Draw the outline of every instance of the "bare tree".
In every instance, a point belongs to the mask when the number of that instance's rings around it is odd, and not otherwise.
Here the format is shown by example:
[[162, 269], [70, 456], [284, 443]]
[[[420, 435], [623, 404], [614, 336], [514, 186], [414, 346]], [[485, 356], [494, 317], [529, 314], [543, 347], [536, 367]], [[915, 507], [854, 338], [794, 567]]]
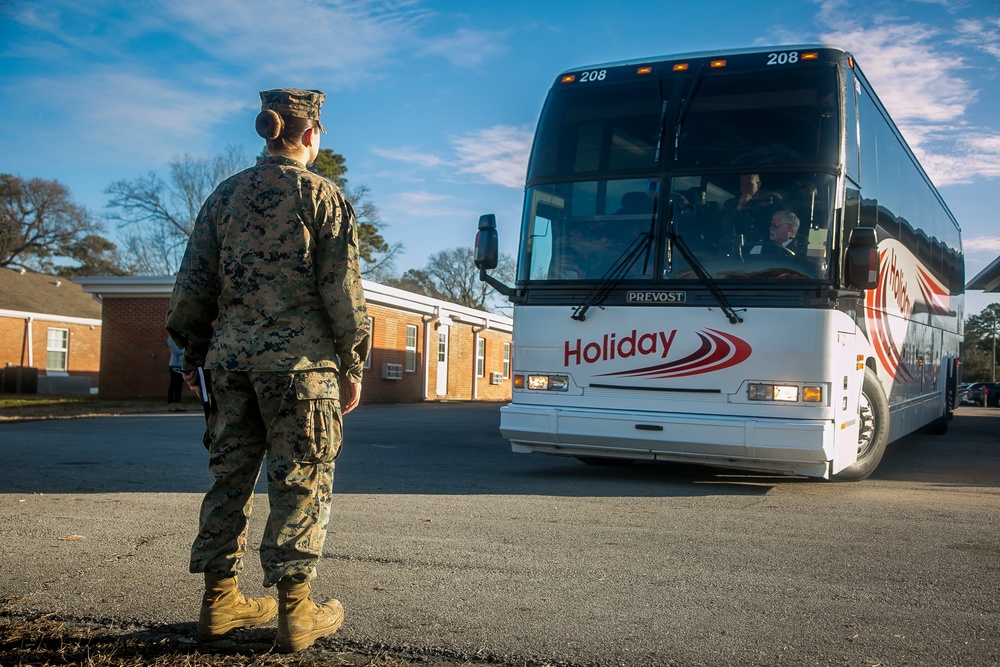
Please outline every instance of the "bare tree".
[[65, 251], [65, 256], [78, 264], [53, 267], [52, 273], [68, 277], [85, 276], [120, 276], [129, 274], [128, 270], [121, 264], [116, 244], [107, 239], [97, 235], [89, 235], [69, 245]]
[[57, 181], [40, 179], [25, 180], [10, 174], [0, 174], [0, 266], [11, 266], [51, 272], [56, 265], [55, 260], [74, 257], [73, 249], [82, 243], [111, 242], [96, 235], [100, 230], [86, 209], [71, 200], [68, 189]]
[[208, 158], [198, 158], [185, 154], [169, 162], [168, 178], [165, 182], [155, 172], [130, 180], [124, 179], [112, 183], [104, 192], [109, 195], [107, 218], [118, 222], [124, 246], [123, 253], [129, 268], [133, 273], [170, 275], [176, 272], [202, 204], [221, 181], [248, 166], [249, 160], [241, 146], [229, 145], [224, 154]]
[[[389, 285], [481, 310], [499, 312], [505, 309], [505, 302], [493, 288], [479, 280], [479, 273], [474, 264], [475, 251], [471, 248], [458, 247], [446, 250], [431, 255], [424, 269], [410, 269], [402, 277], [383, 281]], [[515, 261], [508, 255], [500, 255], [497, 269], [490, 273], [503, 282], [513, 282]]]
[[436, 283], [432, 277], [426, 270], [418, 269], [409, 269], [399, 277], [388, 276], [379, 281], [383, 284], [430, 297], [447, 300], [446, 296], [438, 291]]

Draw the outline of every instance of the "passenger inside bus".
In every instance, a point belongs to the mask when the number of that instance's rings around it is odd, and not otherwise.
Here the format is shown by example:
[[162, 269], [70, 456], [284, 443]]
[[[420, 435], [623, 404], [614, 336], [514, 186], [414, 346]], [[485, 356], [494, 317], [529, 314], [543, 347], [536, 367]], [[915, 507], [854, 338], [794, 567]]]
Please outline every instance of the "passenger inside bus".
[[797, 256], [805, 256], [806, 243], [797, 235], [801, 224], [799, 218], [793, 211], [785, 209], [775, 212], [772, 217], [769, 229], [769, 240], [761, 239], [744, 251], [744, 256], [762, 255], [780, 253], [785, 253]]
[[739, 176], [739, 196], [726, 202], [724, 206], [724, 232], [741, 235], [746, 239], [766, 238], [771, 215], [783, 201], [781, 195], [776, 192], [761, 189], [761, 175], [754, 173]]
[[621, 207], [616, 211], [616, 215], [638, 215], [651, 214], [653, 211], [653, 201], [647, 193], [639, 191], [633, 191], [623, 194], [620, 201]]

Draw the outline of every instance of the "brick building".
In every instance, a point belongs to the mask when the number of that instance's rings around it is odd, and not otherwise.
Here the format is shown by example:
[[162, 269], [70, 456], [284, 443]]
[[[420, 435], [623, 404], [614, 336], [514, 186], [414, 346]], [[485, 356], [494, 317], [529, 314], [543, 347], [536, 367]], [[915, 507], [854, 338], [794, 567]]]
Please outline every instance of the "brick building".
[[[415, 402], [425, 400], [471, 400], [504, 401], [511, 399], [510, 367], [512, 319], [374, 283], [363, 281], [373, 332], [372, 352], [365, 371], [362, 403]], [[174, 277], [90, 277], [76, 279], [83, 289], [100, 297], [104, 307], [100, 393], [104, 397], [165, 397], [169, 380], [168, 353], [164, 323]]]
[[87, 393], [98, 385], [101, 356], [102, 307], [99, 301], [67, 278], [0, 267], [0, 393]]

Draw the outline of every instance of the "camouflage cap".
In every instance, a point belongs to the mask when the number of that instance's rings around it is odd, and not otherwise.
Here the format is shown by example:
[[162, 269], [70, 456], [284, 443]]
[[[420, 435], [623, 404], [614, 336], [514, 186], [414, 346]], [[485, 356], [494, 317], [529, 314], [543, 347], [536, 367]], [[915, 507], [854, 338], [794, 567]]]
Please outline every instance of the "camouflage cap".
[[284, 115], [315, 120], [324, 134], [327, 132], [320, 121], [320, 110], [326, 96], [322, 91], [285, 88], [265, 91], [260, 91], [261, 105], [261, 111], [269, 109]]

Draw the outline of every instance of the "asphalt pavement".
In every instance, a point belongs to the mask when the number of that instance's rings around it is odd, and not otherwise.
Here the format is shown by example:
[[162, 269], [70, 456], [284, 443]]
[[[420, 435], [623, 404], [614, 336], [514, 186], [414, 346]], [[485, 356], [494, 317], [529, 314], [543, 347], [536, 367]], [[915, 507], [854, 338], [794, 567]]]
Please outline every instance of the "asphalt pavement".
[[[395, 406], [365, 405], [346, 418], [344, 451], [337, 464], [332, 524], [315, 586], [318, 597], [337, 595], [348, 610], [344, 629], [322, 646], [397, 651], [508, 664], [541, 663], [585, 665], [787, 664], [1000, 665], [1000, 410], [962, 408], [947, 437], [910, 436], [892, 444], [875, 476], [861, 483], [845, 484], [711, 468], [644, 463], [621, 468], [590, 467], [568, 458], [513, 454], [498, 432], [498, 404], [433, 403]], [[193, 636], [201, 579], [187, 572], [188, 547], [197, 529], [198, 504], [209, 483], [200, 414], [188, 412], [0, 424], [0, 593], [17, 599], [14, 609], [129, 627], [170, 626]], [[243, 580], [247, 594], [262, 595], [260, 564], [251, 548]], [[251, 545], [259, 538], [267, 506], [262, 483], [251, 523]], [[241, 631], [257, 638], [267, 630]]]

